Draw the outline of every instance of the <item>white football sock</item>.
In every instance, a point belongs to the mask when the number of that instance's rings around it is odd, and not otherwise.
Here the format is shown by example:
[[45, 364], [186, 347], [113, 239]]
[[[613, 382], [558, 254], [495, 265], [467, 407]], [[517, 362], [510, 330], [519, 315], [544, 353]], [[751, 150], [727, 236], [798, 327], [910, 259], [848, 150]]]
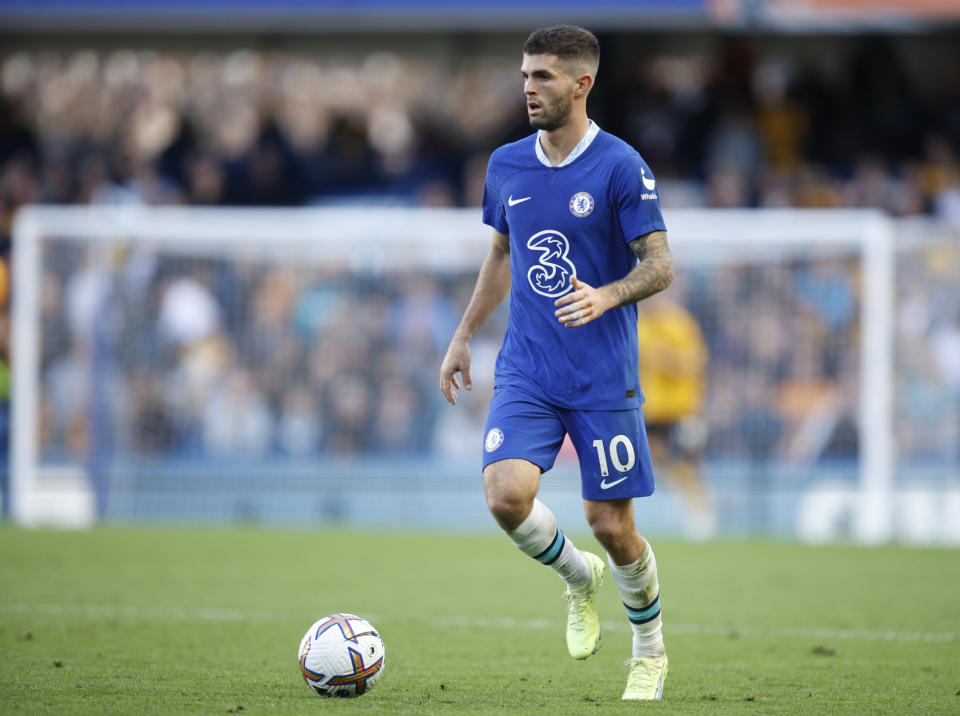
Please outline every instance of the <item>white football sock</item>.
[[508, 533], [511, 539], [522, 552], [555, 570], [571, 589], [587, 585], [592, 577], [591, 568], [582, 554], [557, 526], [554, 515], [544, 503], [535, 498], [532, 511], [518, 527]]
[[656, 560], [651, 546], [648, 542], [640, 557], [633, 563], [621, 566], [615, 564], [608, 553], [608, 560], [613, 578], [617, 586], [633, 630], [632, 656], [653, 657], [664, 656], [665, 650], [662, 635], [662, 628]]

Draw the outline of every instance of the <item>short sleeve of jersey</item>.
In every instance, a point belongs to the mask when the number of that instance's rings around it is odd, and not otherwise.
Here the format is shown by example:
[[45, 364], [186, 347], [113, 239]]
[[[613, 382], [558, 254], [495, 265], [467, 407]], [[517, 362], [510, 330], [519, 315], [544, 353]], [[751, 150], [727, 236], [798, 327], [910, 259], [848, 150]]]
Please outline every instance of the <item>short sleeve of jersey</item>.
[[500, 179], [497, 174], [495, 162], [496, 153], [489, 160], [487, 169], [482, 206], [482, 221], [504, 235], [509, 235], [509, 227], [506, 220], [506, 214], [502, 203], [502, 199], [499, 188], [500, 184]]
[[650, 169], [638, 154], [633, 153], [621, 162], [613, 177], [612, 186], [614, 191], [618, 217], [624, 240], [628, 242], [654, 231], [665, 231], [666, 227], [661, 212], [658, 187]]

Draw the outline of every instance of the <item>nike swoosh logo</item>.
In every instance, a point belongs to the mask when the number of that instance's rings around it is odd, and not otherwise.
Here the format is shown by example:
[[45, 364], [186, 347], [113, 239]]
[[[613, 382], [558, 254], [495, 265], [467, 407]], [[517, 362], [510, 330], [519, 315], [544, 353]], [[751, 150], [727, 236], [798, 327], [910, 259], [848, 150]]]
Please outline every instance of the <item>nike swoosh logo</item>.
[[601, 489], [605, 490], [610, 488], [626, 480], [630, 476], [625, 476], [617, 480], [608, 483], [605, 479], [601, 481], [600, 485]]
[[530, 200], [532, 196], [525, 197], [514, 200], [512, 194], [508, 199], [508, 205], [512, 207], [523, 202]]

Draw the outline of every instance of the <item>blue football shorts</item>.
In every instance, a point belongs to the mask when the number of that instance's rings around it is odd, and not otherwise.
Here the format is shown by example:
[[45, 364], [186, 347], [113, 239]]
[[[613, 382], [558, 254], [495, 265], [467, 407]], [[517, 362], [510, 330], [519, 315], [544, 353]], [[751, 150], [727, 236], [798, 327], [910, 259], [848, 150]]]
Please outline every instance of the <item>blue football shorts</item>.
[[653, 493], [655, 486], [648, 444], [641, 410], [599, 411], [573, 410], [557, 407], [526, 391], [510, 386], [496, 388], [490, 406], [484, 436], [483, 467], [504, 459], [519, 458], [538, 465], [543, 473], [551, 468], [562, 445], [565, 435], [569, 434], [579, 459], [583, 498], [589, 500], [608, 500], [647, 496]]

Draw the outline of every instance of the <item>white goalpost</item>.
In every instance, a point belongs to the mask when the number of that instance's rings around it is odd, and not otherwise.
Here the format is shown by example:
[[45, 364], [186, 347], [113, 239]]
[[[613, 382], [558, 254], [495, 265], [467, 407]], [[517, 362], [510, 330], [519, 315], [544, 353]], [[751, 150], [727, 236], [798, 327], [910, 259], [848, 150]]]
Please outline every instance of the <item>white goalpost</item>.
[[670, 215], [669, 233], [679, 257], [695, 262], [711, 259], [722, 262], [721, 254], [733, 250], [759, 261], [847, 250], [857, 254], [861, 262], [859, 368], [859, 491], [852, 533], [857, 541], [872, 544], [888, 541], [892, 534], [893, 510], [893, 406], [891, 395], [893, 381], [894, 257], [893, 224], [882, 212], [867, 210], [707, 210], [678, 212]]
[[[13, 387], [9, 513], [18, 524], [90, 524], [97, 519], [222, 519], [219, 505], [228, 494], [234, 519], [250, 514], [266, 520], [354, 519], [350, 490], [417, 524], [469, 525], [471, 517], [456, 514], [461, 496], [442, 475], [475, 475], [477, 466], [452, 460], [443, 448], [483, 419], [466, 408], [454, 418], [437, 408], [433, 361], [491, 243], [475, 209], [349, 208], [297, 209], [140, 208], [28, 206], [19, 212], [14, 225]], [[754, 318], [777, 293], [777, 281], [816, 279], [817, 263], [844, 261], [842, 283], [854, 290], [855, 322], [838, 337], [831, 360], [855, 378], [856, 498], [850, 536], [864, 544], [888, 541], [893, 531], [893, 349], [894, 252], [893, 225], [880, 211], [675, 210], [664, 212], [679, 273], [716, 323], [737, 314], [738, 330], [717, 332], [720, 372], [710, 381], [762, 379], [752, 352], [738, 366], [736, 346], [724, 354], [732, 334], [764, 353], [761, 322], [782, 319], [777, 380], [789, 379], [790, 342], [808, 338], [790, 331], [812, 324], [808, 308], [785, 304]], [[735, 475], [751, 449], [734, 444], [756, 421], [707, 413], [719, 421], [720, 469]], [[764, 449], [762, 471], [791, 462], [780, 450], [787, 429]], [[245, 428], [212, 407], [241, 400], [249, 419]], [[227, 428], [241, 435], [235, 455], [215, 448]], [[792, 464], [790, 474], [815, 481], [823, 471], [814, 464]], [[172, 337], [164, 325], [171, 311], [185, 334]], [[495, 321], [482, 345], [496, 345], [503, 320]], [[770, 283], [755, 294], [746, 279]], [[176, 302], [197, 294], [196, 309]], [[332, 481], [349, 474], [350, 485]]]

